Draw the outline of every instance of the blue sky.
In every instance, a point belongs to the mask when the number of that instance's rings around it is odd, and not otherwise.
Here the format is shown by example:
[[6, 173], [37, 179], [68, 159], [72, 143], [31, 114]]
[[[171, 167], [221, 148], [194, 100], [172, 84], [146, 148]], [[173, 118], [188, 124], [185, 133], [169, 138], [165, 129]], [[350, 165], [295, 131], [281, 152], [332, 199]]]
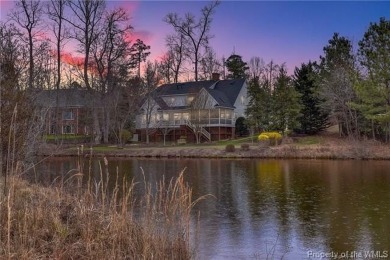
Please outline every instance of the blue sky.
[[[262, 57], [266, 63], [272, 60], [279, 64], [285, 62], [290, 72], [294, 71], [294, 67], [310, 60], [318, 60], [323, 48], [335, 32], [347, 37], [357, 46], [357, 42], [361, 39], [370, 22], [378, 22], [380, 17], [390, 18], [390, 2], [386, 1], [341, 1], [221, 1], [214, 14], [211, 33], [215, 36], [210, 42], [219, 57], [228, 57], [235, 50], [236, 54], [242, 55], [245, 61], [249, 61], [250, 57], [257, 56]], [[151, 60], [162, 56], [165, 50], [164, 39], [167, 34], [172, 32], [172, 28], [163, 22], [164, 16], [170, 12], [176, 12], [183, 15], [187, 12], [191, 12], [198, 16], [202, 7], [209, 3], [205, 1], [108, 1], [108, 7], [122, 6], [130, 10], [131, 22], [135, 31], [134, 33], [151, 46]], [[0, 0], [0, 19], [4, 20], [11, 6], [13, 2]]]

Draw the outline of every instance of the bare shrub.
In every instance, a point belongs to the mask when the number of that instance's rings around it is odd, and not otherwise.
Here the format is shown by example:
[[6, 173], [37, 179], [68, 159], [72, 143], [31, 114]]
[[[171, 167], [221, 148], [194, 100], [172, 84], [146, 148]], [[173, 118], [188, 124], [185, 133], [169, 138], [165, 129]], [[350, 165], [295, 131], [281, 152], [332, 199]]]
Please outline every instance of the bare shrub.
[[228, 144], [227, 146], [226, 144], [225, 151], [228, 152], [235, 152], [235, 146], [232, 144]]
[[250, 149], [250, 148], [249, 144], [245, 143], [244, 143], [242, 144], [241, 145], [241, 150], [244, 151], [249, 151]]

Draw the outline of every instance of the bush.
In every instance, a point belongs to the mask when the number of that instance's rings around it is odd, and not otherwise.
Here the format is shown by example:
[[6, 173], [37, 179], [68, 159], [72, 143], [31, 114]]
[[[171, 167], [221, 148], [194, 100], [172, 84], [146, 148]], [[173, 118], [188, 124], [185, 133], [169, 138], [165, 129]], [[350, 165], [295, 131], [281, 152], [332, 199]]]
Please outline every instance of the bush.
[[126, 142], [130, 141], [131, 137], [132, 137], [132, 133], [129, 131], [125, 129], [122, 129], [120, 135], [121, 135], [121, 139], [123, 143], [128, 143]]
[[245, 143], [241, 144], [241, 150], [244, 151], [249, 151], [250, 149], [249, 144]]
[[228, 152], [235, 152], [235, 146], [232, 144], [228, 144], [227, 146], [226, 144], [225, 151]]
[[258, 140], [261, 142], [269, 141], [270, 146], [271, 145], [275, 145], [280, 144], [282, 139], [282, 135], [280, 133], [276, 132], [263, 132], [258, 136]]
[[269, 140], [269, 136], [263, 133], [259, 135], [258, 138], [259, 141], [268, 141]]

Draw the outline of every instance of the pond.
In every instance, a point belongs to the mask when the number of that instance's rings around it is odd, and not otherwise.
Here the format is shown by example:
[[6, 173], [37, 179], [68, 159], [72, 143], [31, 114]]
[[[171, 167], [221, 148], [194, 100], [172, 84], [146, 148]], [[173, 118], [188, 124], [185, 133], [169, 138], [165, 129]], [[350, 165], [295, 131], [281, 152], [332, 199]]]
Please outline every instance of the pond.
[[[168, 180], [178, 175], [185, 168], [184, 178], [192, 188], [195, 199], [206, 194], [211, 195], [197, 204], [193, 214], [193, 243], [197, 259], [308, 259], [338, 257], [361, 259], [368, 255], [386, 258], [389, 254], [390, 246], [390, 161], [341, 161], [319, 160], [262, 160], [258, 159], [242, 160], [202, 159], [128, 159], [124, 160], [111, 160], [107, 163], [111, 174], [141, 183], [145, 179], [154, 183], [163, 179]], [[74, 158], [54, 158], [47, 161], [36, 169], [35, 180], [49, 184], [57, 177], [66, 173], [75, 168], [76, 163]], [[95, 160], [93, 167], [98, 169], [99, 165]]]

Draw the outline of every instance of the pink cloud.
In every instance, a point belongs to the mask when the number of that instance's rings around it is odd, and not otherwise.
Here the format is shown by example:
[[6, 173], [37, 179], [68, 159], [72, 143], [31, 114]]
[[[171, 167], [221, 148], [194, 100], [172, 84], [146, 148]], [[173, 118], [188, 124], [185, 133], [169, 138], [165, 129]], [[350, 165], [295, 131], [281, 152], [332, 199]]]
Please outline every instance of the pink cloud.
[[75, 56], [70, 53], [66, 52], [62, 52], [61, 54], [61, 58], [62, 62], [63, 62], [72, 66], [79, 67], [79, 68], [83, 66], [84, 62], [84, 58], [79, 56]]

